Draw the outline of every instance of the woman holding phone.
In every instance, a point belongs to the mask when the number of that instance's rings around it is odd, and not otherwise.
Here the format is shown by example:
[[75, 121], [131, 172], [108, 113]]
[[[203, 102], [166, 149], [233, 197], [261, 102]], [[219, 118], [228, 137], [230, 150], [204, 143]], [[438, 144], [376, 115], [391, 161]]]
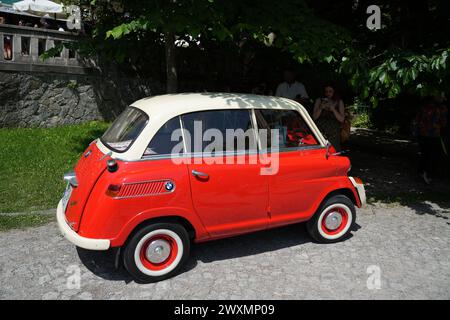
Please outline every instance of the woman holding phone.
[[338, 152], [341, 150], [340, 141], [340, 137], [342, 125], [345, 119], [345, 109], [344, 104], [337, 93], [333, 85], [324, 85], [324, 97], [317, 99], [314, 106], [313, 114], [313, 118], [321, 131]]

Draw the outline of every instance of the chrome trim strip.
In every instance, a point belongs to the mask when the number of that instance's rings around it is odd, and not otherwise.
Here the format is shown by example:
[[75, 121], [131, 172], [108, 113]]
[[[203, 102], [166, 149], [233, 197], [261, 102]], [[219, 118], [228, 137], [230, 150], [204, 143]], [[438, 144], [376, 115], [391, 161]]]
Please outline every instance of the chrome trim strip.
[[136, 160], [129, 161], [131, 160], [126, 160], [129, 162], [141, 161], [148, 160], [159, 160], [170, 159], [175, 158], [173, 159], [185, 158], [186, 156], [186, 154], [173, 154], [175, 155], [169, 154], [161, 154], [163, 155], [158, 155], [144, 156], [140, 159]]
[[252, 125], [254, 130], [255, 140], [257, 144], [257, 149], [260, 150], [261, 150], [261, 144], [259, 132], [255, 110], [256, 109], [251, 109], [251, 113]]
[[184, 126], [181, 115], [178, 116], [179, 119], [181, 132], [182, 132], [183, 145], [183, 149], [185, 149], [182, 151], [186, 152], [187, 148], [186, 140], [185, 137]]
[[106, 153], [97, 161], [101, 161], [103, 160], [107, 157], [111, 157], [113, 152], [111, 151], [110, 151]]
[[[205, 158], [210, 157], [233, 156], [251, 155], [260, 154], [267, 154], [272, 152], [269, 150], [262, 150], [256, 151], [255, 149], [251, 151], [225, 152], [219, 152], [213, 155], [212, 154], [198, 153], [191, 153], [172, 155], [171, 154], [157, 155], [146, 156], [139, 159], [133, 160], [128, 160], [117, 158], [117, 160], [128, 162], [133, 162], [150, 161], [161, 160], [185, 158]], [[312, 146], [307, 146], [291, 148], [284, 148], [279, 150], [280, 153], [312, 150], [325, 149], [325, 147], [320, 145], [310, 145]]]
[[169, 154], [163, 155], [155, 155], [143, 157], [140, 159], [135, 161], [144, 160], [160, 160], [162, 159], [181, 158], [204, 157], [202, 158], [213, 157], [230, 156], [251, 155], [258, 154], [257, 150], [251, 150], [249, 151], [236, 151], [238, 152], [233, 151], [219, 152], [213, 154], [211, 153], [202, 153], [198, 152], [173, 155]]
[[[320, 145], [306, 145], [306, 146], [286, 148], [280, 148], [279, 153], [291, 152], [300, 151], [317, 150], [321, 149], [325, 149], [325, 147]], [[266, 149], [264, 150], [260, 150], [260, 153], [263, 154], [271, 153], [271, 151], [270, 149]]]

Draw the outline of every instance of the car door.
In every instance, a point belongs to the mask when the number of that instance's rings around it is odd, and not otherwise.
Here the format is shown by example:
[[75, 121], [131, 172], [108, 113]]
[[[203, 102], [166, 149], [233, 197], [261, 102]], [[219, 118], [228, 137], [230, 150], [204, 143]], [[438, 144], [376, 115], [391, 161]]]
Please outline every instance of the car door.
[[[185, 140], [189, 142], [186, 147], [191, 153], [189, 168], [193, 204], [196, 211], [204, 223], [205, 227], [212, 237], [220, 237], [263, 229], [268, 225], [268, 177], [261, 174], [261, 166], [257, 161], [257, 149], [254, 134], [251, 110], [214, 110], [190, 113], [182, 116], [183, 124], [185, 131]], [[235, 135], [226, 134], [235, 131]]]
[[334, 167], [327, 162], [324, 148], [320, 144], [298, 111], [294, 110], [255, 110], [259, 128], [264, 128], [279, 131], [278, 147], [272, 146], [273, 142], [266, 141], [267, 149], [272, 148], [271, 157], [273, 162], [277, 157], [278, 171], [274, 174], [269, 176], [270, 226], [279, 226], [308, 218], [318, 195], [327, 182], [325, 178], [334, 175]]

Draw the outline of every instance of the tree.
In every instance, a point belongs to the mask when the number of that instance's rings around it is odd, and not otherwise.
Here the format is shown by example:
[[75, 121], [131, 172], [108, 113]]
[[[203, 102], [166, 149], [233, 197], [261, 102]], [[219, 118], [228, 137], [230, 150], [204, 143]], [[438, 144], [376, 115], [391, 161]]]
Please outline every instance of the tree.
[[369, 99], [375, 107], [380, 99], [397, 97], [401, 92], [421, 95], [436, 94], [441, 91], [448, 91], [449, 85], [449, 67], [448, 58], [450, 51], [450, 39], [447, 35], [450, 31], [450, 26], [448, 22], [449, 2], [444, 0], [407, 1], [403, 0], [391, 1], [387, 0], [376, 2], [380, 8], [382, 29], [373, 31], [369, 30], [366, 25], [367, 14], [366, 9], [374, 2], [367, 0], [345, 1], [333, 6], [327, 6], [331, 1], [320, 1], [312, 4], [318, 11], [322, 7], [328, 7], [327, 11], [320, 12], [322, 17], [346, 28], [351, 35], [352, 39], [351, 46], [344, 49], [341, 61], [335, 65], [341, 73], [350, 75], [350, 81], [352, 86], [362, 99]]
[[323, 0], [258, 0], [227, 1], [223, 0], [153, 0], [149, 1], [127, 0], [106, 1], [94, 0], [72, 0], [84, 8], [85, 20], [92, 28], [90, 36], [82, 46], [92, 52], [99, 53], [119, 63], [127, 63], [137, 70], [146, 63], [145, 50], [151, 50], [155, 54], [159, 47], [165, 61], [168, 92], [176, 91], [176, 41], [182, 41], [206, 48], [213, 43], [238, 51], [247, 43], [268, 44], [268, 34], [275, 36], [271, 45], [282, 52], [286, 52], [301, 64], [326, 63], [338, 73], [349, 78], [352, 88], [362, 99], [369, 100], [376, 106], [379, 99], [394, 98], [401, 92], [417, 93], [424, 95], [447, 89], [449, 84], [448, 59], [450, 48], [448, 13], [450, 8], [448, 0], [424, 0], [419, 3], [405, 0], [385, 0], [377, 1], [381, 11], [382, 30], [370, 31], [366, 25], [367, 15], [366, 8], [373, 3], [368, 0], [345, 0], [341, 1]]
[[[232, 42], [237, 50], [246, 42], [255, 42], [264, 43], [289, 52], [300, 62], [329, 61], [335, 60], [334, 56], [338, 54], [342, 45], [350, 40], [344, 29], [316, 17], [303, 0], [273, 2], [268, 0], [245, 0], [237, 2], [221, 0], [156, 0], [143, 2], [136, 0], [100, 1], [79, 0], [74, 3], [85, 9], [85, 19], [93, 25], [91, 44], [95, 44], [92, 48], [97, 52], [108, 47], [108, 51], [117, 62], [130, 62], [135, 54], [136, 44], [143, 42], [158, 46], [164, 46], [166, 66], [167, 92], [176, 92], [176, 61], [174, 40], [182, 40], [193, 45], [209, 42]], [[268, 39], [271, 32], [275, 39]]]

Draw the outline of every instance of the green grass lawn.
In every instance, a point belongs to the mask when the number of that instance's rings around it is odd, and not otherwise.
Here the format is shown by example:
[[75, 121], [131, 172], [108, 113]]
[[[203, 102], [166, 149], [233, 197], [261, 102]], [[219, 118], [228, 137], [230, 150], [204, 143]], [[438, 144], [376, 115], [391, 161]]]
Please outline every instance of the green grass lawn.
[[[44, 209], [55, 208], [64, 190], [65, 185], [62, 179], [63, 174], [73, 168], [81, 154], [92, 140], [100, 136], [107, 128], [109, 124], [102, 122], [92, 122], [87, 124], [50, 128], [0, 128], [0, 142], [1, 146], [0, 161], [0, 213], [11, 212], [27, 212]], [[11, 222], [13, 226], [16, 222]]]

